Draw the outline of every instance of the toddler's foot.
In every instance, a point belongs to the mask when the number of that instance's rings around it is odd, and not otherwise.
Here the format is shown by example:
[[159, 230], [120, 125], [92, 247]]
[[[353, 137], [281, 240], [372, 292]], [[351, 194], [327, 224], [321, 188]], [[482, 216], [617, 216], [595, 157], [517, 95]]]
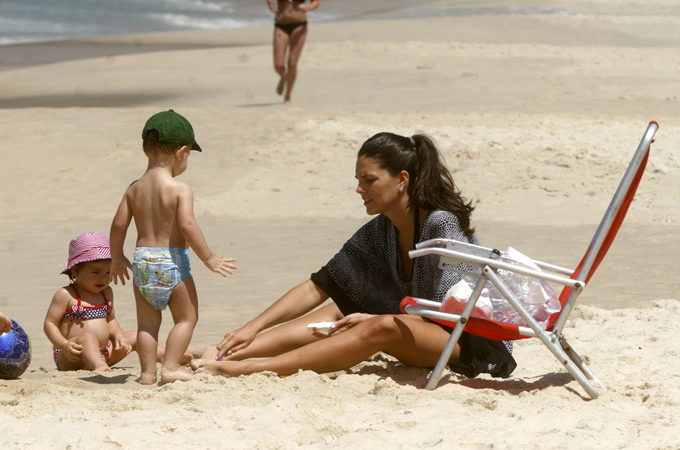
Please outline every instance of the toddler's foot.
[[142, 373], [140, 377], [136, 380], [139, 383], [143, 385], [151, 385], [156, 383], [157, 381], [157, 373], [149, 374]]
[[161, 383], [170, 383], [176, 381], [191, 381], [194, 377], [194, 373], [191, 371], [183, 367], [179, 367], [173, 370], [167, 369], [161, 369]]

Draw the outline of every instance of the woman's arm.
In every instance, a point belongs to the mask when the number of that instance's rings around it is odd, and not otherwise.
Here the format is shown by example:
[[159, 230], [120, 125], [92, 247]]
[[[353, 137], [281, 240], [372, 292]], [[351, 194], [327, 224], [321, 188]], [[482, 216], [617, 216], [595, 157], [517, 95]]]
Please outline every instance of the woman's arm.
[[[468, 238], [461, 227], [458, 219], [452, 212], [438, 210], [440, 211], [434, 211], [429, 215], [421, 237], [422, 241], [434, 238], [442, 238], [451, 239], [462, 242], [466, 242], [477, 244], [476, 238]], [[463, 275], [459, 272], [439, 269], [439, 257], [432, 255], [418, 258], [418, 263], [428, 267], [427, 271], [432, 275], [432, 293], [427, 293], [426, 297], [439, 302], [444, 300], [450, 287], [456, 284], [462, 279]], [[458, 269], [465, 271], [466, 267], [463, 263], [459, 263]]]
[[258, 333], [273, 326], [298, 318], [320, 305], [329, 298], [327, 294], [309, 279], [293, 288], [263, 312], [241, 328], [227, 333], [224, 338], [217, 346], [218, 351], [217, 358], [219, 358], [245, 348], [251, 343]]
[[278, 1], [276, 0], [266, 0], [267, 3], [269, 8], [272, 12], [277, 13], [278, 11]]

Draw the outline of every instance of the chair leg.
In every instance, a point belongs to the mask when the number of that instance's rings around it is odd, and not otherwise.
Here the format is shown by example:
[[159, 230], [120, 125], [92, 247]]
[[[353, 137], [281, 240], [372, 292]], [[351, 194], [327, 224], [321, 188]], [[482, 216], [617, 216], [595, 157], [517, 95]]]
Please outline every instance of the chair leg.
[[[559, 344], [556, 336], [547, 332], [540, 327], [536, 321], [523, 307], [520, 302], [502, 281], [496, 273], [489, 266], [485, 266], [482, 271], [495, 287], [499, 290], [527, 324], [534, 331], [535, 335], [551, 352], [556, 357], [583, 388], [593, 399], [598, 398], [600, 394], [589, 381], [589, 379], [595, 379], [592, 373], [574, 351], [568, 345], [564, 349], [560, 340]], [[568, 354], [567, 349], [574, 355], [577, 360], [571, 355]]]
[[[567, 351], [562, 348], [561, 343], [553, 341], [548, 335], [547, 333], [542, 333], [539, 337], [558, 360], [582, 387], [591, 398], [595, 399], [599, 397], [600, 393], [590, 382], [585, 371], [582, 370], [567, 352]], [[569, 351], [578, 357], [573, 350]], [[581, 365], [585, 366], [585, 364], [581, 360]], [[592, 375], [589, 369], [588, 372]]]
[[452, 353], [464, 329], [464, 325], [459, 322], [453, 330], [441, 355], [436, 365], [431, 374], [426, 387], [427, 390], [432, 390], [436, 388], [438, 383], [441, 378], [444, 369], [447, 365], [450, 359]]
[[442, 375], [444, 369], [448, 363], [455, 347], [460, 338], [483, 289], [486, 282], [486, 278], [480, 277], [477, 282], [462, 312], [459, 321], [454, 328], [434, 369], [430, 376], [426, 389], [431, 390], [435, 389]]
[[587, 365], [576, 352], [567, 342], [562, 334], [559, 338], [560, 345], [566, 354], [574, 363], [579, 369], [588, 379], [593, 381], [597, 383], [602, 391], [606, 391], [606, 388], [600, 380], [598, 379]]

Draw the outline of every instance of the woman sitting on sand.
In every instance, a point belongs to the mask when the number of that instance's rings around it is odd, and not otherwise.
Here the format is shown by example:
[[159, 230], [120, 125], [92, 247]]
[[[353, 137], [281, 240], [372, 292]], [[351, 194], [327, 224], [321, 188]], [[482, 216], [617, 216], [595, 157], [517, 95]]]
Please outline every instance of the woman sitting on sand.
[[[276, 91], [278, 95], [284, 94], [284, 103], [290, 103], [292, 90], [297, 76], [297, 65], [307, 34], [307, 12], [317, 9], [319, 5], [319, 0], [311, 0], [308, 6], [304, 0], [267, 0], [270, 10], [276, 14], [273, 43], [274, 55], [274, 69], [280, 77]], [[286, 55], [288, 51], [288, 59], [286, 65]]]
[[[460, 279], [460, 274], [438, 269], [439, 258], [433, 255], [411, 260], [407, 254], [418, 242], [434, 238], [446, 238], [478, 244], [469, 220], [474, 207], [462, 197], [432, 140], [424, 135], [404, 137], [389, 133], [379, 133], [366, 141], [359, 151], [356, 164], [357, 192], [361, 197], [368, 215], [379, 215], [359, 229], [335, 256], [308, 280], [292, 289], [258, 316], [239, 329], [227, 333], [217, 348], [215, 359], [202, 359], [191, 361], [194, 371], [236, 376], [269, 370], [285, 376], [301, 369], [322, 373], [348, 369], [382, 351], [409, 365], [429, 368], [435, 365], [451, 333], [452, 329], [420, 317], [400, 314], [399, 302], [406, 295], [441, 300], [448, 289]], [[483, 371], [497, 377], [508, 377], [515, 367], [515, 361], [503, 343], [464, 333], [450, 360], [452, 370], [473, 377]], [[330, 331], [307, 330], [309, 323], [334, 322]], [[311, 312], [330, 297], [334, 302]], [[260, 334], [264, 330], [279, 324], [283, 325]]]

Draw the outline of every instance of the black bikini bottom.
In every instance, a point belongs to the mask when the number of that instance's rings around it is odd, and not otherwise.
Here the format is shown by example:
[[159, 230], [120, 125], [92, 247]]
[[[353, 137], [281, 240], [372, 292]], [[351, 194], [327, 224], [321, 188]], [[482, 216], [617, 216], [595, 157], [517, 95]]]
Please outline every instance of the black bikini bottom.
[[275, 23], [275, 27], [280, 29], [284, 32], [290, 36], [292, 32], [299, 27], [307, 25], [307, 21], [302, 21], [304, 22], [290, 23]]

